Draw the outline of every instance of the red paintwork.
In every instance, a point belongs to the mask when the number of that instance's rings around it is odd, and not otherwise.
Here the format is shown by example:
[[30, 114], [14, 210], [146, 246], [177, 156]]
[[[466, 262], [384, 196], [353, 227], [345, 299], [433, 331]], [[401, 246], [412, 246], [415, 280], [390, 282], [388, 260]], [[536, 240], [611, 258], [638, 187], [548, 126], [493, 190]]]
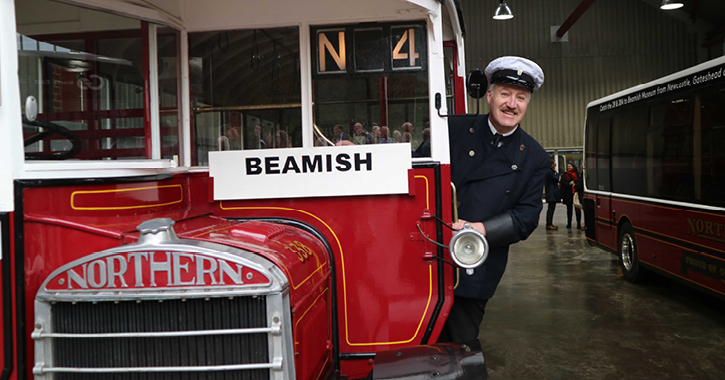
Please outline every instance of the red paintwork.
[[433, 245], [420, 238], [415, 224], [420, 221], [427, 236], [435, 236], [435, 224], [433, 220], [421, 221], [421, 216], [427, 207], [426, 198], [434, 208], [434, 169], [420, 169], [415, 176], [416, 195], [347, 197], [223, 202], [217, 204], [216, 215], [251, 217], [269, 216], [301, 220], [315, 226], [328, 240], [334, 249], [337, 281], [340, 352], [373, 352], [408, 345], [419, 344], [437, 299], [437, 263], [422, 259], [426, 251], [435, 252]]
[[[411, 195], [365, 196], [218, 202], [210, 202], [210, 180], [206, 173], [180, 174], [169, 180], [111, 185], [58, 186], [43, 188], [26, 188], [23, 193], [26, 315], [28, 368], [32, 368], [34, 347], [30, 335], [33, 324], [33, 300], [40, 285], [57, 268], [95, 252], [134, 242], [138, 239], [137, 224], [153, 218], [168, 217], [176, 221], [174, 228], [179, 238], [201, 240], [233, 246], [259, 254], [276, 264], [289, 280], [298, 379], [318, 379], [332, 365], [331, 296], [337, 294], [340, 353], [366, 353], [420, 344], [438, 299], [438, 261], [424, 258], [436, 253], [436, 247], [422, 238], [416, 226], [419, 222], [427, 236], [436, 237], [435, 219], [427, 218], [426, 208], [434, 215], [436, 206], [436, 183], [434, 169], [414, 169], [411, 173]], [[254, 221], [241, 223], [226, 218], [280, 218], [297, 220], [310, 224], [323, 234], [333, 249], [336, 283], [332, 284], [331, 269], [324, 245], [312, 236], [296, 228]], [[435, 342], [452, 303], [453, 270], [445, 265], [446, 300], [430, 340]], [[342, 363], [343, 373], [353, 378], [367, 375], [372, 364], [365, 360], [353, 361], [347, 360]], [[450, 186], [442, 186], [443, 219], [451, 221]], [[441, 171], [442, 184], [450, 183], [449, 165], [442, 165]], [[450, 230], [444, 229], [444, 241], [450, 240]]]
[[[614, 223], [597, 222], [597, 244], [612, 251], [617, 251], [619, 229], [624, 222], [628, 222], [634, 227], [640, 261], [663, 271], [688, 283], [702, 287], [725, 297], [725, 214], [718, 212], [690, 210], [670, 205], [636, 201], [612, 197], [600, 197], [602, 207], [597, 210], [597, 216]], [[610, 205], [616, 219], [608, 218], [598, 211]], [[696, 270], [703, 265], [700, 272]]]

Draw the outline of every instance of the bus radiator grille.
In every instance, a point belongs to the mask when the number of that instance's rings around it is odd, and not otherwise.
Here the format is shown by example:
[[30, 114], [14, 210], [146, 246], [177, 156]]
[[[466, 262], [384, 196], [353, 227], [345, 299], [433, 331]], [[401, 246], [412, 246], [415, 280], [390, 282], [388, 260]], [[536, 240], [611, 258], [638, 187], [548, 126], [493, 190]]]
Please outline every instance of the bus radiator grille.
[[[82, 334], [137, 333], [142, 336], [104, 337], [52, 337], [52, 367], [59, 370], [52, 375], [55, 380], [109, 380], [113, 379], [124, 380], [188, 379], [193, 380], [269, 380], [269, 368], [253, 369], [239, 369], [239, 365], [250, 365], [269, 362], [268, 333], [242, 333], [193, 335], [197, 331], [267, 328], [266, 301], [264, 296], [245, 297], [150, 301], [96, 302], [58, 302], [51, 305], [52, 333], [57, 334]], [[193, 332], [188, 336], [143, 336], [143, 333], [155, 333], [159, 332]], [[63, 372], [62, 368], [79, 368], [82, 372]], [[180, 371], [178, 367], [187, 367]]]

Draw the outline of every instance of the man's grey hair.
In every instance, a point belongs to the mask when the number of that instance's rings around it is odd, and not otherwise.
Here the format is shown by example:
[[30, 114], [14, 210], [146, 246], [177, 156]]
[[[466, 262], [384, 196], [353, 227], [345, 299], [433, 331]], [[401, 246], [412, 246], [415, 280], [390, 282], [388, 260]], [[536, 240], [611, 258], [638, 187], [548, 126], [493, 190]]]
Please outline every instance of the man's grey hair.
[[[496, 91], [495, 90], [495, 83], [493, 83], [489, 86], [489, 90], [492, 92]], [[528, 103], [529, 102], [530, 102], [532, 98], [532, 91], [529, 91]]]

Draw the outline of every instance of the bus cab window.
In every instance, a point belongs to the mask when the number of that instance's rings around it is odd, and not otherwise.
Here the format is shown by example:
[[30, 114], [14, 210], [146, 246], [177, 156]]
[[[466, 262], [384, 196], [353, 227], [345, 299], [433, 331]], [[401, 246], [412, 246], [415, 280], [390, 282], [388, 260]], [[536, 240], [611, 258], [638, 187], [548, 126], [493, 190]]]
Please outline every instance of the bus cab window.
[[[18, 54], [20, 90], [23, 103], [28, 96], [34, 96], [38, 105], [38, 122], [24, 120], [23, 127], [26, 140], [40, 131], [44, 122], [67, 128], [80, 142], [80, 151], [70, 158], [88, 160], [150, 159], [150, 148], [146, 144], [146, 122], [144, 115], [148, 106], [145, 101], [143, 54], [144, 39], [148, 24], [134, 19], [46, 0], [15, 1], [18, 38]], [[160, 84], [159, 89], [162, 156], [168, 158], [178, 155], [177, 80], [176, 58], [178, 53], [175, 33], [159, 28], [157, 32]], [[26, 154], [40, 153], [39, 158], [68, 150], [70, 141], [56, 135], [48, 136], [26, 148]], [[70, 14], [76, 15], [71, 22], [65, 17]]]

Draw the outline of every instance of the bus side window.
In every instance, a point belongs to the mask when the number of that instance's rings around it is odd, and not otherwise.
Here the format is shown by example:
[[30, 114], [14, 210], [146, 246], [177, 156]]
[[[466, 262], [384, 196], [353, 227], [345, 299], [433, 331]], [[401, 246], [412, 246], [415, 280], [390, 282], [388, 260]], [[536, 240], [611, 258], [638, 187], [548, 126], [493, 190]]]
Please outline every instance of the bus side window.
[[613, 179], [611, 184], [613, 192], [637, 195], [647, 195], [647, 169], [646, 136], [642, 131], [647, 127], [648, 116], [646, 106], [639, 105], [615, 114], [612, 120], [612, 175]]
[[648, 193], [654, 196], [674, 200], [688, 201], [695, 198], [694, 185], [694, 168], [692, 156], [693, 138], [693, 101], [689, 98], [677, 98], [663, 102], [651, 107], [650, 112], [650, 123], [647, 133], [647, 146], [648, 166], [652, 172], [648, 174]]
[[286, 148], [302, 146], [302, 140], [299, 29], [295, 27], [199, 32], [189, 33], [190, 78], [191, 82], [192, 110], [191, 115], [194, 134], [194, 165], [208, 165], [208, 151], [223, 150]]
[[606, 117], [604, 118], [600, 118], [597, 129], [597, 181], [597, 190], [606, 191], [611, 191], [610, 182], [610, 178], [611, 174], [610, 169], [611, 127], [611, 117]]
[[[701, 176], [699, 181], [702, 203], [718, 206], [725, 206], [725, 160], [725, 88], [716, 88], [701, 94], [700, 109], [701, 133], [699, 141], [695, 141], [695, 160], [700, 162], [699, 172]], [[697, 146], [698, 142], [700, 147], [698, 152]]]

